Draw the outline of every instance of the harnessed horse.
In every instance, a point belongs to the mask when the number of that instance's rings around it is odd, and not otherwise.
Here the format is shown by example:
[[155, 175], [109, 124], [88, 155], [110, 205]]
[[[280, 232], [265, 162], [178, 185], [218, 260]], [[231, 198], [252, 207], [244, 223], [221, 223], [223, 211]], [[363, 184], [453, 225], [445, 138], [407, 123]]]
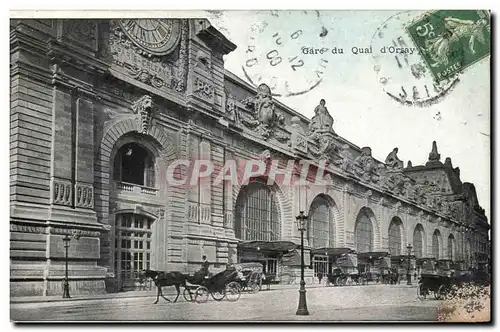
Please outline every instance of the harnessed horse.
[[172, 272], [168, 272], [149, 270], [142, 270], [142, 277], [147, 278], [151, 278], [154, 282], [157, 289], [157, 296], [156, 300], [153, 304], [157, 304], [160, 296], [168, 302], [172, 302], [164, 296], [162, 292], [162, 287], [175, 286], [177, 293], [177, 295], [173, 302], [175, 303], [178, 299], [180, 295], [180, 286], [185, 286], [186, 282], [194, 283], [203, 280], [205, 274], [198, 272], [193, 276], [176, 271]]

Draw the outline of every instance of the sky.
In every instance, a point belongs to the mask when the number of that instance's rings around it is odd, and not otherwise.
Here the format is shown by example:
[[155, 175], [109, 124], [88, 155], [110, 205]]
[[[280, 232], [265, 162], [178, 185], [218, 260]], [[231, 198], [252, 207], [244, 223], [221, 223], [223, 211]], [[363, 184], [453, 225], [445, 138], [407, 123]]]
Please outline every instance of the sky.
[[[237, 49], [224, 57], [225, 68], [248, 82], [242, 66], [254, 83], [265, 83], [276, 86], [275, 94], [285, 91], [284, 84], [289, 84], [291, 92], [303, 91], [315, 83], [315, 72], [323, 59], [328, 61], [327, 67], [322, 69], [322, 81], [312, 90], [300, 95], [275, 98], [309, 118], [313, 116], [320, 99], [325, 99], [327, 108], [334, 119], [335, 132], [360, 147], [371, 146], [373, 157], [383, 161], [395, 146], [399, 148], [398, 156], [406, 165], [409, 159], [414, 166], [425, 164], [432, 146], [432, 141], [436, 140], [442, 163], [449, 156], [454, 167], [459, 166], [462, 182], [474, 182], [479, 201], [490, 219], [490, 57], [484, 58], [458, 74], [458, 82], [434, 104], [424, 106], [404, 105], [388, 96], [386, 91], [397, 95], [402, 84], [409, 95], [414, 84], [419, 87], [421, 95], [425, 93], [422, 85], [425, 80], [417, 80], [409, 70], [405, 72], [398, 69], [394, 54], [381, 54], [380, 47], [391, 46], [398, 36], [404, 37], [406, 48], [415, 46], [403, 28], [420, 17], [425, 12], [369, 11], [301, 11], [272, 13], [268, 11], [209, 11], [202, 14], [230, 40], [237, 45]], [[290, 66], [280, 66], [297, 55], [308, 64], [291, 71]], [[303, 46], [310, 48], [326, 48], [330, 51], [320, 55], [302, 54]], [[295, 40], [283, 38], [276, 45], [276, 32], [289, 36], [301, 29], [301, 36]], [[353, 55], [352, 48], [365, 49], [371, 47], [373, 53]], [[268, 61], [273, 60], [278, 53], [284, 61], [276, 66], [270, 66]], [[415, 49], [412, 55], [408, 54], [411, 63], [422, 58]], [[245, 65], [255, 54], [259, 65], [249, 67]], [[333, 47], [343, 48], [344, 55], [330, 53]], [[432, 76], [427, 75], [426, 81], [432, 86]], [[389, 83], [381, 84], [381, 78], [389, 78]], [[399, 54], [400, 62], [405, 59]]]

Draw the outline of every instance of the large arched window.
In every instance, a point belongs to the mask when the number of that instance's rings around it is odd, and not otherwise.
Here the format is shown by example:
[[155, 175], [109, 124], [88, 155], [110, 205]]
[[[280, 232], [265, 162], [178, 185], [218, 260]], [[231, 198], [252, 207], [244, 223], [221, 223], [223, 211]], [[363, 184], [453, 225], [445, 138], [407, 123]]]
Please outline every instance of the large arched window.
[[321, 196], [317, 196], [312, 202], [310, 210], [309, 232], [308, 236], [311, 248], [334, 247], [334, 242], [335, 234], [333, 218], [330, 204], [327, 199]]
[[145, 186], [153, 188], [155, 185], [155, 180], [154, 159], [151, 153], [147, 149], [136, 143], [132, 142], [124, 145], [117, 152], [114, 162], [114, 180], [116, 181]]
[[447, 245], [448, 253], [448, 259], [450, 259], [454, 261], [456, 258], [456, 254], [455, 256], [456, 250], [456, 248], [455, 239], [453, 235], [454, 234], [450, 234], [448, 238], [448, 247]]
[[358, 215], [355, 226], [355, 232], [356, 250], [359, 252], [369, 252], [373, 251], [373, 227], [371, 217], [368, 209], [362, 209]]
[[116, 273], [119, 275], [119, 279], [123, 281], [125, 287], [127, 287], [127, 281], [132, 281], [138, 277], [139, 271], [150, 268], [151, 256], [151, 248], [153, 219], [149, 218], [145, 216], [131, 213], [124, 213], [116, 216], [115, 229], [114, 261]]
[[279, 212], [276, 197], [269, 187], [265, 183], [256, 182], [251, 183], [242, 190], [239, 195], [236, 206], [235, 217], [235, 234], [237, 238], [247, 241], [276, 241], [281, 239], [281, 232]]
[[432, 249], [433, 257], [437, 259], [441, 259], [441, 236], [440, 231], [436, 229], [433, 234], [432, 243]]
[[390, 225], [389, 226], [389, 251], [391, 255], [401, 255], [402, 237], [401, 238], [402, 230], [402, 222], [398, 217], [394, 217], [391, 221]]
[[413, 250], [415, 257], [419, 258], [423, 257], [424, 239], [424, 230], [422, 225], [418, 223], [414, 230], [413, 235]]

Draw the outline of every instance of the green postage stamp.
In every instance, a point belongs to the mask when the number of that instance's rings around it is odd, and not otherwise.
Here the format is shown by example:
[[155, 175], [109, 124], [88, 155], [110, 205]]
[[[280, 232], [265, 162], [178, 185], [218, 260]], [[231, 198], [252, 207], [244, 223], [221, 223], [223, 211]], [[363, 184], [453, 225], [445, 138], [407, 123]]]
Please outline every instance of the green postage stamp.
[[470, 66], [490, 54], [491, 35], [490, 18], [490, 12], [483, 10], [440, 10], [432, 12], [417, 20], [406, 28], [429, 68], [438, 82], [448, 78]]

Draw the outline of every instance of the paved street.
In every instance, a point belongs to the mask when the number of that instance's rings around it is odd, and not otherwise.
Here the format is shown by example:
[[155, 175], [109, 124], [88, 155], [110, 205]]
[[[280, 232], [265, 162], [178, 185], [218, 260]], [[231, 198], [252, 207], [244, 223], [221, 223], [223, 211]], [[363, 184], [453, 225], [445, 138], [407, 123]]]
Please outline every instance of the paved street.
[[211, 321], [219, 320], [288, 321], [294, 320], [331, 321], [381, 320], [386, 321], [408, 320], [413, 321], [435, 321], [436, 311], [439, 301], [433, 300], [420, 301], [416, 297], [416, 288], [399, 285], [370, 285], [364, 286], [329, 287], [310, 287], [307, 292], [307, 302], [310, 316], [295, 316], [298, 302], [298, 289], [290, 287], [261, 292], [254, 294], [243, 293], [237, 302], [222, 301], [218, 303], [210, 298], [208, 302], [200, 304], [185, 302], [181, 295], [177, 303], [167, 303], [162, 298], [158, 304], [153, 304], [155, 297], [151, 296], [145, 297], [127, 298], [29, 303], [11, 303], [11, 319], [15, 321], [38, 320], [58, 321], [75, 320], [144, 320], [169, 320], [180, 321], [184, 320]]

